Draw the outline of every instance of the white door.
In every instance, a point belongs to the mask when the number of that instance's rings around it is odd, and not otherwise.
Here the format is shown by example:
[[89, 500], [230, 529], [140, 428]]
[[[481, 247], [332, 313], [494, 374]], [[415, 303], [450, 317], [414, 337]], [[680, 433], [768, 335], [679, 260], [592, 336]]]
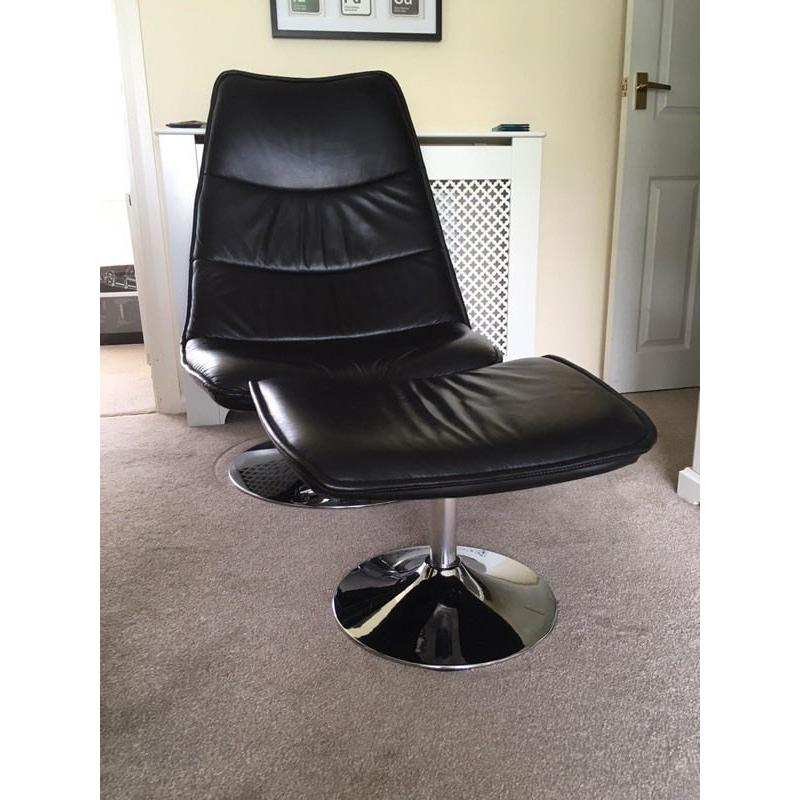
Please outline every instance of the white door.
[[[619, 391], [638, 391], [698, 386], [699, 377], [699, 0], [628, 0], [625, 70], [627, 87], [622, 106], [604, 378]], [[646, 82], [664, 85], [672, 88], [644, 87]]]

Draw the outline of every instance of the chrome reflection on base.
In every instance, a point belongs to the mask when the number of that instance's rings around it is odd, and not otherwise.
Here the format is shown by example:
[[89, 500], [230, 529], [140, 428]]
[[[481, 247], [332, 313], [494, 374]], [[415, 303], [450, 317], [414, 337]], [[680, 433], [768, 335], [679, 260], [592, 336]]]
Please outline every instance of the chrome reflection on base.
[[413, 547], [375, 557], [353, 569], [340, 583], [333, 601], [334, 614], [342, 629], [358, 643], [380, 656], [421, 667], [443, 670], [457, 670], [493, 664], [514, 656], [535, 644], [552, 630], [556, 617], [556, 600], [548, 584], [528, 567], [508, 557], [487, 550], [457, 546], [457, 561], [453, 566], [438, 569], [430, 564], [431, 547]]
[[282, 505], [316, 508], [359, 508], [393, 501], [381, 501], [373, 502], [366, 500], [340, 499], [324, 496], [311, 489], [294, 471], [287, 460], [273, 447], [270, 442], [259, 444], [236, 456], [231, 463], [228, 470], [229, 477], [235, 486], [245, 493], [265, 501]]

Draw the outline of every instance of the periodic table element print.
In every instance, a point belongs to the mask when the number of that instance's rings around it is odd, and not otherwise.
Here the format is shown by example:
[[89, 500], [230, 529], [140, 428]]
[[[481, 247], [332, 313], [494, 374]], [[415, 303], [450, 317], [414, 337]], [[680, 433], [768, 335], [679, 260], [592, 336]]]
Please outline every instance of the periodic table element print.
[[290, 12], [294, 14], [319, 14], [321, 10], [321, 0], [290, 0], [289, 5]]
[[342, 15], [351, 16], [369, 16], [372, 12], [372, 0], [340, 0], [341, 6], [341, 11]]
[[419, 16], [421, 9], [421, 0], [391, 0], [391, 11], [393, 15], [404, 16]]

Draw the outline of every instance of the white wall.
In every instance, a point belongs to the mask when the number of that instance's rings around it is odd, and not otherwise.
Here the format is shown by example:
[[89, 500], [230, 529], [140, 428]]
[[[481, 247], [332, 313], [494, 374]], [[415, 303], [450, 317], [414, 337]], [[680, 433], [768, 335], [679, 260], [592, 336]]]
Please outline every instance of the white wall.
[[93, 235], [93, 247], [96, 253], [92, 266], [97, 274], [96, 267], [105, 266], [128, 265], [134, 263], [132, 246], [127, 211], [127, 205], [124, 198], [101, 201], [98, 205], [96, 211], [96, 222]]

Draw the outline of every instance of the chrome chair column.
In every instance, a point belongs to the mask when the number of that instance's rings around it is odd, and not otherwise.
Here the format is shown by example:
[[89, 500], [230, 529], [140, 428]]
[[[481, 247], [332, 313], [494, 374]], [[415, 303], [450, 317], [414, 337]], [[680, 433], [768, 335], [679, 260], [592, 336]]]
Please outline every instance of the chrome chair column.
[[432, 500], [432, 522], [431, 553], [429, 559], [430, 565], [438, 569], [449, 569], [455, 566], [458, 561], [456, 539], [456, 501], [452, 497]]
[[484, 549], [456, 546], [456, 503], [453, 498], [432, 500], [433, 522], [430, 547], [407, 548], [380, 555], [360, 564], [341, 580], [333, 600], [334, 616], [347, 635], [373, 653], [398, 662], [439, 670], [460, 670], [497, 663], [528, 649], [550, 632], [556, 619], [556, 600], [548, 584], [535, 572], [515, 560]]

